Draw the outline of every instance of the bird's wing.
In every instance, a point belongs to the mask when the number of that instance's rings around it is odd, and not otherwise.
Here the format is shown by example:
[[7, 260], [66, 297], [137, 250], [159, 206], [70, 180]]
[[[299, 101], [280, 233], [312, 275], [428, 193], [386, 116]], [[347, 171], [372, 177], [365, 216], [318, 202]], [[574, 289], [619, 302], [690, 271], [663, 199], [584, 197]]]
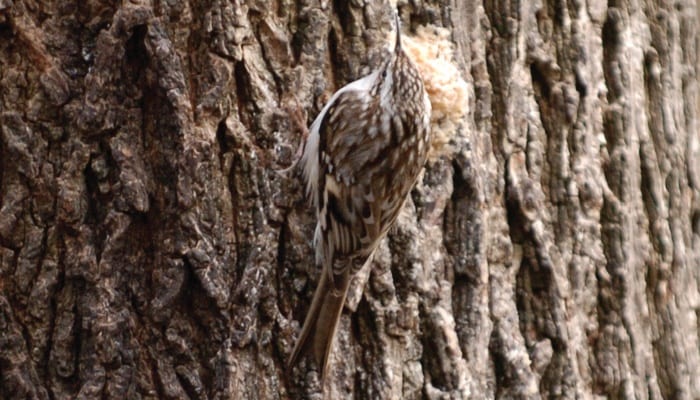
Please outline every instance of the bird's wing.
[[390, 174], [387, 168], [387, 138], [381, 137], [387, 133], [380, 128], [381, 118], [377, 96], [371, 96], [369, 91], [355, 90], [340, 93], [327, 108], [318, 128], [319, 139], [318, 150], [319, 173], [318, 190], [318, 205], [322, 255], [326, 264], [332, 267], [328, 269], [334, 287], [343, 287], [343, 277], [347, 276], [348, 260], [362, 265], [374, 248], [375, 242], [382, 234], [382, 218], [386, 211], [382, 205]]

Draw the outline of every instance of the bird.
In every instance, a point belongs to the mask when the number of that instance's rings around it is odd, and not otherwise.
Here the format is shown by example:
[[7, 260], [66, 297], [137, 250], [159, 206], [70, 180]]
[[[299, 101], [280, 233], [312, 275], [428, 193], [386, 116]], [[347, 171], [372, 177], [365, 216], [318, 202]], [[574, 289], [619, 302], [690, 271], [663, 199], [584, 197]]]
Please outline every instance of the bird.
[[311, 124], [299, 163], [304, 181], [306, 193], [316, 210], [317, 224], [314, 232], [315, 262], [322, 270], [310, 307], [288, 363], [290, 370], [305, 353], [313, 356], [321, 374], [321, 383], [326, 381], [329, 355], [352, 276], [371, 260], [374, 252], [393, 224], [426, 162], [430, 146], [430, 126], [431, 104], [418, 68], [402, 48], [399, 16], [395, 13], [395, 39], [394, 48], [378, 68], [366, 76], [350, 83], [335, 92]]

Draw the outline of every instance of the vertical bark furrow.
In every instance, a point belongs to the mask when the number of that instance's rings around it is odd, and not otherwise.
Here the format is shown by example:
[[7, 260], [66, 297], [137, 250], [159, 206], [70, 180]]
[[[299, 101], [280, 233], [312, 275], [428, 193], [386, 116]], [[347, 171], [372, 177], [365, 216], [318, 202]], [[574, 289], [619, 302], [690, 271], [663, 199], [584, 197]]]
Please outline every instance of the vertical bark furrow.
[[[653, 263], [649, 263], [648, 286], [650, 307], [658, 319], [651, 327], [659, 338], [655, 343], [654, 352], [662, 393], [666, 396], [690, 397], [690, 393], [697, 392], [697, 380], [692, 377], [698, 369], [698, 354], [692, 350], [698, 348], [698, 338], [677, 334], [692, 328], [696, 324], [691, 317], [693, 305], [685, 295], [677, 297], [671, 287], [683, 287], [680, 293], [697, 289], [688, 261], [691, 247], [689, 227], [685, 221], [691, 220], [693, 191], [683, 171], [689, 160], [685, 159], [688, 143], [694, 137], [682, 135], [686, 119], [684, 105], [664, 100], [683, 96], [683, 78], [690, 67], [683, 57], [681, 29], [685, 3], [673, 8], [662, 2], [647, 5], [645, 10], [650, 22], [651, 48], [647, 52], [645, 62], [645, 88], [648, 94], [647, 111], [649, 118], [649, 144], [640, 148], [644, 175], [648, 177], [645, 187], [645, 205], [650, 224], [656, 258]], [[688, 349], [688, 356], [680, 362], [675, 349]]]

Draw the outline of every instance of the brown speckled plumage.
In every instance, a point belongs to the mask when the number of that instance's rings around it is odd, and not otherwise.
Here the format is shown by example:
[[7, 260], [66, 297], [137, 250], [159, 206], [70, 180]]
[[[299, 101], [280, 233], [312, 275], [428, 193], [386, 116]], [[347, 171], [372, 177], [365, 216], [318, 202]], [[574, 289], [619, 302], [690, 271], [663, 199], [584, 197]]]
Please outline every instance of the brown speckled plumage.
[[430, 145], [430, 103], [418, 70], [401, 48], [399, 28], [397, 19], [396, 46], [389, 59], [377, 70], [365, 77], [347, 85], [336, 92], [312, 124], [301, 162], [303, 168], [307, 191], [317, 209], [318, 220], [315, 235], [316, 263], [324, 268], [305, 322], [290, 359], [292, 366], [303, 352], [311, 351], [325, 379], [329, 351], [352, 274], [367, 262], [393, 223], [426, 160]]

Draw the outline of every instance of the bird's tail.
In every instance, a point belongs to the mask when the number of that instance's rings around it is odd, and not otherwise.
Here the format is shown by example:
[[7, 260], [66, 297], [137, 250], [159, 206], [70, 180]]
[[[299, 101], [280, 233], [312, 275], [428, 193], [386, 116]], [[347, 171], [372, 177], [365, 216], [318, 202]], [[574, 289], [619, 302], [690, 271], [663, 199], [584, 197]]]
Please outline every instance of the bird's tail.
[[298, 361], [300, 356], [306, 353], [311, 352], [317, 364], [322, 376], [322, 382], [325, 382], [326, 373], [328, 368], [328, 359], [336, 329], [344, 304], [349, 284], [349, 279], [343, 279], [343, 286], [337, 291], [329, 281], [328, 273], [324, 270], [321, 275], [319, 283], [314, 295], [312, 303], [306, 318], [300, 335], [296, 343], [288, 364], [290, 368]]

